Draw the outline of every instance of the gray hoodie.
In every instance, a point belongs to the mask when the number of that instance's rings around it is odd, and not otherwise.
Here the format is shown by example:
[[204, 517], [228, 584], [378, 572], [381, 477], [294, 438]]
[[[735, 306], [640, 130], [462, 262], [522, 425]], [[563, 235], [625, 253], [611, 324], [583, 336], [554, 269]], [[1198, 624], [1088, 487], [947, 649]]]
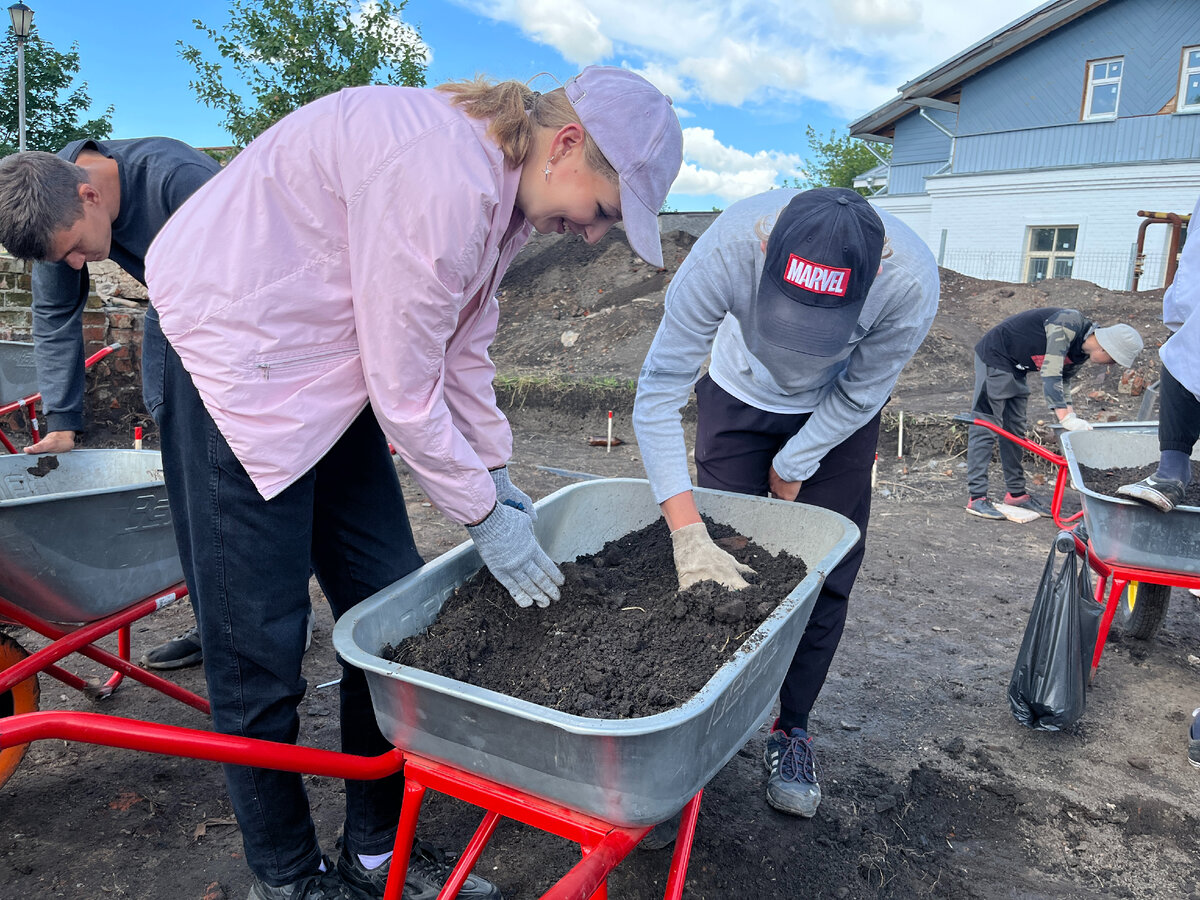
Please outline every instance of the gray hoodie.
[[940, 291], [936, 262], [924, 242], [897, 218], [878, 208], [891, 251], [872, 286], [850, 341], [836, 356], [818, 359], [755, 340], [752, 354], [741, 331], [756, 298], [765, 258], [755, 224], [765, 218], [768, 226], [798, 191], [776, 189], [735, 203], [719, 216], [693, 247], [667, 290], [663, 319], [640, 372], [633, 421], [646, 471], [658, 503], [692, 488], [680, 414], [711, 350], [710, 377], [725, 391], [749, 405], [768, 412], [786, 414], [813, 413], [772, 462], [777, 473], [786, 481], [804, 481], [815, 472], [826, 453], [871, 420], [887, 401], [900, 372], [922, 342], [934, 319]]

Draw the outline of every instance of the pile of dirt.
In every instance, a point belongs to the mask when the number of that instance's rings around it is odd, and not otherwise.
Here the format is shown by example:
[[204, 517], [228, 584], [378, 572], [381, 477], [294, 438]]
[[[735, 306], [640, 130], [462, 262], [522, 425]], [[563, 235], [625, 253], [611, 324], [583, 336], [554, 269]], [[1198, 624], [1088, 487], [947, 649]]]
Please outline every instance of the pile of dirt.
[[595, 718], [630, 718], [651, 715], [679, 706], [698, 692], [808, 572], [804, 562], [784, 552], [774, 556], [725, 525], [706, 520], [710, 535], [726, 550], [755, 570], [750, 587], [733, 593], [710, 581], [679, 593], [669, 531], [661, 520], [607, 544], [599, 551], [560, 565], [565, 578], [560, 600], [546, 609], [520, 609], [485, 567], [449, 597], [435, 623], [424, 632], [383, 648], [383, 658], [572, 714]]

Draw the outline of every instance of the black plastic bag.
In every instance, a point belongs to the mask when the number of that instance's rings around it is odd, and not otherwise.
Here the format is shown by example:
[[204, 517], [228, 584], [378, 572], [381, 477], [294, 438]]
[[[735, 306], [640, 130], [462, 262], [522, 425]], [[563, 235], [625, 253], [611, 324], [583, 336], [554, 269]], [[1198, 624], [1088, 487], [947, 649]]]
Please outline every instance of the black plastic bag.
[[1069, 532], [1060, 532], [1049, 554], [1015, 665], [1008, 691], [1010, 707], [1018, 723], [1037, 730], [1056, 731], [1073, 724], [1084, 713], [1087, 686], [1102, 607], [1093, 597], [1089, 567], [1076, 553], [1074, 539]]

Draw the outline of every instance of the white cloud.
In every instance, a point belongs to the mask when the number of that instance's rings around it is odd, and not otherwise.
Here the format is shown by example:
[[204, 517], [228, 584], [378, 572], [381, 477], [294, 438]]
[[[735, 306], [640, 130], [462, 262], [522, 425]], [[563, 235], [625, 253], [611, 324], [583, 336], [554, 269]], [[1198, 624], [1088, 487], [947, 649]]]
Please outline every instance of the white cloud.
[[684, 128], [684, 149], [685, 163], [672, 189], [672, 194], [715, 195], [729, 203], [775, 187], [781, 178], [803, 177], [800, 156], [772, 151], [760, 151], [753, 154], [722, 144], [710, 128]]
[[833, 6], [834, 17], [839, 21], [850, 26], [861, 26], [870, 28], [907, 29], [915, 27], [921, 20], [921, 6], [914, 0], [842, 0]]
[[533, 39], [556, 49], [569, 61], [581, 66], [600, 62], [613, 51], [612, 41], [600, 30], [600, 20], [579, 0], [516, 0], [514, 8], [517, 19], [515, 23]]
[[897, 87], [1028, 11], [1033, 0], [994, 0], [965, 14], [960, 0], [761, 0], [654, 0], [513, 0], [456, 0], [483, 15], [513, 24], [532, 39], [555, 49], [569, 61], [582, 65], [600, 62], [628, 64], [673, 97], [736, 106], [749, 103], [818, 101], [855, 116], [891, 99]]
[[[960, 0], [617, 0], [453, 0], [482, 15], [517, 27], [530, 39], [553, 48], [572, 63], [621, 65], [638, 72], [687, 109], [678, 109], [681, 118], [707, 125], [738, 109], [754, 119], [759, 132], [757, 139], [722, 131], [721, 140], [763, 143], [764, 123], [778, 123], [777, 136], [767, 132], [766, 140], [791, 149], [804, 146], [803, 129], [808, 120], [849, 122], [895, 97], [897, 86], [915, 78], [1028, 12], [1038, 0], [993, 0], [966, 11]], [[794, 154], [768, 150], [750, 154], [720, 142], [713, 129], [692, 127], [685, 130], [685, 163], [672, 194], [717, 195], [728, 202], [775, 186], [782, 177], [797, 177], [802, 160]]]

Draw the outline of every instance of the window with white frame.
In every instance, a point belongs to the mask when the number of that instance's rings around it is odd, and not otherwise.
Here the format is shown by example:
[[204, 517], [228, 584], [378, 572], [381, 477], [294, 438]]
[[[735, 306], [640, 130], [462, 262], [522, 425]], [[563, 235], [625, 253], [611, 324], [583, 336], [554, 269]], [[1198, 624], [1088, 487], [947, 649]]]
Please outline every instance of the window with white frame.
[[1025, 270], [1027, 283], [1034, 283], [1050, 278], [1072, 278], [1078, 226], [1033, 226], [1028, 229]]
[[1181, 72], [1178, 94], [1177, 111], [1200, 111], [1200, 46], [1184, 47], [1182, 55]]
[[1088, 66], [1088, 74], [1083, 115], [1084, 120], [1111, 119], [1116, 117], [1118, 108], [1121, 80], [1123, 69], [1123, 57], [1089, 61]]

